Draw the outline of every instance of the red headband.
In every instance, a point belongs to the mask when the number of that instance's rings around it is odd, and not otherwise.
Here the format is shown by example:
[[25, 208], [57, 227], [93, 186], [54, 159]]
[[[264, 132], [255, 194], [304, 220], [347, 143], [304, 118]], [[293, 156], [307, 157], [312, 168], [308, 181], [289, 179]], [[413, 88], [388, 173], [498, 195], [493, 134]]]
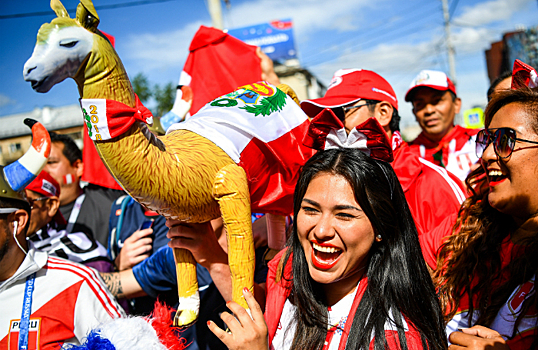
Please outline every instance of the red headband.
[[374, 159], [381, 160], [387, 162], [393, 162], [393, 156], [392, 149], [387, 135], [379, 123], [375, 118], [370, 118], [352, 130], [348, 135], [342, 122], [334, 113], [331, 109], [326, 108], [312, 119], [308, 130], [303, 141], [304, 145], [317, 150], [322, 150], [334, 148], [355, 148], [362, 151]]
[[520, 83], [523, 83], [530, 88], [534, 88], [538, 86], [538, 75], [535, 69], [531, 66], [525, 63], [518, 59], [516, 59], [514, 63], [512, 74], [512, 80], [511, 89], [517, 89], [522, 87]]

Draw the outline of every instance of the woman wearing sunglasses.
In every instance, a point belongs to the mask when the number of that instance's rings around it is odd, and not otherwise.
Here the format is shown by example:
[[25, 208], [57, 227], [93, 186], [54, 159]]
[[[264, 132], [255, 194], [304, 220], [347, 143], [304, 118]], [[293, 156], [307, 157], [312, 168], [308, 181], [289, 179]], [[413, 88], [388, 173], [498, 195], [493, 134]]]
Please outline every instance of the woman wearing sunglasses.
[[[435, 276], [441, 301], [448, 321], [447, 330], [452, 349], [534, 349], [538, 347], [538, 299], [535, 287], [535, 278], [538, 268], [538, 91], [524, 88], [500, 93], [488, 104], [485, 114], [486, 129], [477, 134], [477, 154], [481, 159], [482, 167], [471, 173], [467, 179], [468, 187], [473, 189], [473, 195], [464, 202], [451, 235], [440, 247]], [[450, 223], [444, 228], [440, 227], [429, 236], [441, 239], [450, 231]], [[432, 252], [438, 252], [434, 244], [429, 246], [421, 241], [427, 262]]]
[[354, 349], [447, 349], [441, 310], [430, 276], [421, 255], [417, 232], [401, 187], [387, 158], [392, 156], [388, 139], [380, 127], [378, 133], [385, 143], [370, 149], [370, 137], [379, 125], [373, 118], [362, 124], [370, 133], [368, 139], [370, 157], [358, 149], [332, 149], [318, 152], [304, 166], [295, 190], [293, 228], [287, 249], [278, 254], [270, 263], [270, 271], [267, 278], [266, 327], [262, 314], [248, 290], [244, 293], [252, 312], [253, 319], [238, 305], [232, 302], [228, 306], [238, 319], [226, 313], [221, 316], [230, 329], [230, 334], [210, 323], [208, 327], [231, 349]]

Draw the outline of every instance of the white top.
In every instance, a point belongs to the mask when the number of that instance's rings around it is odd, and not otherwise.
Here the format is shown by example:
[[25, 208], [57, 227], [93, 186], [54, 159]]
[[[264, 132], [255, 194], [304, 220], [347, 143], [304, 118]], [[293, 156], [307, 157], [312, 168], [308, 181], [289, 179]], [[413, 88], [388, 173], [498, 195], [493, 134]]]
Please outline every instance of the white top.
[[[340, 340], [358, 288], [354, 289], [353, 293], [349, 294], [328, 309], [328, 329], [337, 326], [329, 346], [328, 350], [337, 350], [339, 346]], [[294, 316], [296, 308], [287, 298], [271, 347], [272, 350], [286, 350], [291, 349], [291, 347], [295, 333], [296, 322]]]

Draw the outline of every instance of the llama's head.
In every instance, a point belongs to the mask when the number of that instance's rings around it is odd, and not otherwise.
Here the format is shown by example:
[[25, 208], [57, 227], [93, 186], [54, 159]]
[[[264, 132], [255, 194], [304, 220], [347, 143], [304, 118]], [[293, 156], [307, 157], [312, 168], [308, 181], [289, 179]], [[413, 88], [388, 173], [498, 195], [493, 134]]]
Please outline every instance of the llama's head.
[[97, 30], [99, 19], [91, 0], [81, 0], [76, 12], [76, 18], [71, 19], [66, 10], [59, 0], [51, 0], [51, 7], [58, 16], [49, 23], [43, 24], [38, 32], [36, 45], [30, 59], [25, 63], [23, 73], [25, 81], [31, 82], [33, 90], [44, 93], [48, 92], [53, 86], [69, 77], [74, 78], [79, 72], [80, 67], [84, 64], [91, 52], [95, 35], [101, 35]]

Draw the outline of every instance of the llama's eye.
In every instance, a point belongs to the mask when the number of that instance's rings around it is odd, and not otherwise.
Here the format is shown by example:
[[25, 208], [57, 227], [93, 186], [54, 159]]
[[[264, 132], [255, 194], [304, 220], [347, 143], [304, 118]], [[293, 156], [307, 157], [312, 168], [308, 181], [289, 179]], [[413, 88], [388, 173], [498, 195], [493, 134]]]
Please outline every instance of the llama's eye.
[[68, 41], [66, 42], [60, 42], [60, 44], [59, 45], [66, 48], [71, 48], [75, 46], [78, 42], [79, 41]]

